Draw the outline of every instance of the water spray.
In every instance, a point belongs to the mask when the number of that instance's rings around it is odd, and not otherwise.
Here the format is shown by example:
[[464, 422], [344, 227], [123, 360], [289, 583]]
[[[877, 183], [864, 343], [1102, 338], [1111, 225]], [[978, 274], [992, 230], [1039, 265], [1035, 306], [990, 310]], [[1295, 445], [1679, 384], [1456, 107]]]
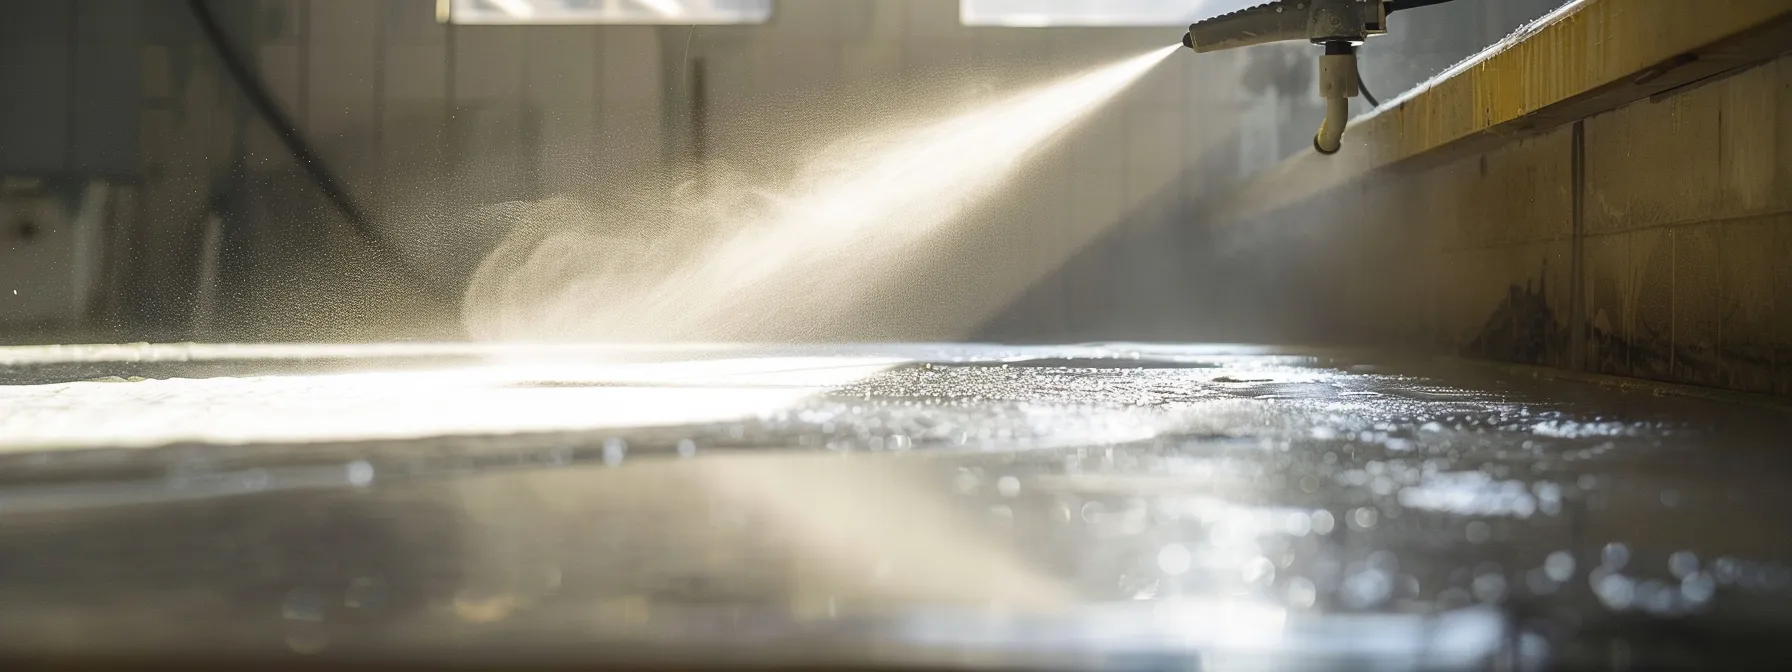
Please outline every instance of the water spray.
[[[927, 122], [841, 139], [808, 158], [795, 177], [778, 185], [723, 171], [712, 172], [703, 192], [680, 188], [653, 190], [634, 200], [640, 205], [607, 203], [602, 209], [583, 209], [551, 200], [532, 205], [512, 236], [476, 270], [463, 303], [464, 322], [473, 336], [486, 339], [652, 341], [679, 340], [809, 340], [826, 334], [828, 322], [854, 315], [853, 303], [877, 296], [901, 261], [1006, 184], [1025, 160], [1131, 84], [1177, 49], [1173, 45], [994, 100], [978, 103]], [[660, 233], [645, 241], [618, 239], [613, 230], [619, 222]], [[866, 264], [868, 249], [883, 255], [885, 263]]]

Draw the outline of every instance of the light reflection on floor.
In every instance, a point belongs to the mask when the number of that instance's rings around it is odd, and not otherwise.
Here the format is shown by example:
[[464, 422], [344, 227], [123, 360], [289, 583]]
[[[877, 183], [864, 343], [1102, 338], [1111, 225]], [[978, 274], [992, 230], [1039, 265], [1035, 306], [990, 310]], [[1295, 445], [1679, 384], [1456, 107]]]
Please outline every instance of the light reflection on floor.
[[906, 361], [889, 357], [767, 357], [607, 363], [582, 359], [547, 364], [526, 353], [513, 353], [511, 362], [406, 371], [139, 380], [93, 380], [29, 386], [0, 386], [0, 452], [65, 447], [152, 446], [183, 442], [240, 443], [263, 442], [312, 442], [414, 438], [472, 434], [490, 435], [702, 424], [760, 416], [788, 408], [799, 400], [859, 380]]
[[[1510, 645], [1524, 658], [1607, 655], [1606, 639], [1581, 648], [1578, 632], [1621, 638], [1634, 648], [1673, 640], [1685, 625], [1748, 634], [1783, 627], [1792, 587], [1783, 450], [1789, 415], [1759, 406], [1602, 389], [1481, 367], [1414, 368], [1333, 353], [1194, 346], [861, 345], [828, 347], [648, 349], [377, 347], [372, 360], [320, 368], [314, 362], [357, 355], [283, 345], [277, 352], [209, 351], [126, 348], [129, 365], [84, 351], [64, 351], [85, 366], [66, 370], [42, 352], [0, 351], [0, 373], [37, 383], [0, 386], [0, 444], [139, 447], [181, 439], [327, 446], [356, 439], [430, 437], [341, 448], [320, 464], [257, 466], [268, 455], [201, 446], [131, 452], [147, 464], [129, 484], [0, 485], [0, 512], [86, 521], [65, 536], [0, 534], [1, 590], [26, 586], [53, 601], [132, 558], [147, 592], [60, 624], [62, 637], [83, 622], [114, 643], [170, 632], [139, 624], [160, 602], [216, 599], [216, 538], [254, 539], [255, 564], [228, 570], [298, 582], [270, 598], [312, 604], [371, 579], [294, 570], [295, 563], [353, 541], [350, 568], [379, 565], [378, 579], [440, 607], [404, 613], [405, 636], [319, 630], [339, 617], [297, 609], [299, 624], [258, 621], [259, 597], [201, 613], [244, 628], [297, 628], [305, 652], [469, 642], [553, 644], [599, 638], [666, 648], [696, 638], [759, 650], [756, 637], [800, 635], [916, 661], [968, 662], [1025, 654], [1073, 667], [1115, 667], [1118, 653], [1198, 657], [1202, 669], [1281, 667], [1318, 660], [1400, 668], [1478, 667]], [[426, 464], [457, 435], [505, 435], [491, 446], [504, 470]], [[0, 628], [35, 633], [29, 601], [0, 604]], [[176, 490], [187, 507], [214, 501], [216, 512], [155, 518], [153, 505]], [[95, 537], [117, 539], [116, 557], [87, 552], [95, 566], [57, 564]], [[124, 503], [136, 520], [106, 534], [103, 529]], [[452, 585], [404, 584], [406, 577], [445, 575]], [[418, 541], [414, 529], [437, 530], [450, 540]], [[103, 375], [148, 377], [142, 382], [90, 382]], [[315, 530], [315, 517], [355, 524]], [[284, 542], [266, 528], [300, 528]]]

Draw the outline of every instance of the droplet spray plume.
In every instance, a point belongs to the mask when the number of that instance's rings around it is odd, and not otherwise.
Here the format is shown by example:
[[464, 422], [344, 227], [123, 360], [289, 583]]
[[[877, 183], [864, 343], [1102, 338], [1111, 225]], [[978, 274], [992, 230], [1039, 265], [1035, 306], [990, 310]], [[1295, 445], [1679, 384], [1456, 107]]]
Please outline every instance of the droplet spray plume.
[[826, 324], [851, 318], [851, 306], [878, 291], [880, 273], [1005, 184], [1027, 157], [1127, 87], [1177, 48], [1172, 46], [1046, 84], [933, 121], [858, 136], [826, 146], [781, 185], [763, 185], [729, 173], [593, 208], [568, 199], [505, 205], [487, 218], [510, 220], [516, 229], [474, 272], [462, 307], [465, 324], [475, 338], [500, 340], [611, 341], [761, 341], [826, 339]]

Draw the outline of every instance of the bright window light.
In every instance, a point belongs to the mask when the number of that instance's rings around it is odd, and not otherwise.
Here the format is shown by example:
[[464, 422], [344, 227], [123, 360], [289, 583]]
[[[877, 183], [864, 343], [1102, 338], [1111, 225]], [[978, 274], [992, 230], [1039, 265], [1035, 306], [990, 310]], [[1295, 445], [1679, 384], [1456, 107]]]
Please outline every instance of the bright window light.
[[439, 0], [447, 3], [449, 22], [460, 24], [752, 24], [767, 22], [771, 16], [773, 0]]
[[1049, 27], [1056, 26], [1186, 26], [1196, 21], [1262, 3], [1266, 0], [960, 0], [961, 23], [971, 26]]

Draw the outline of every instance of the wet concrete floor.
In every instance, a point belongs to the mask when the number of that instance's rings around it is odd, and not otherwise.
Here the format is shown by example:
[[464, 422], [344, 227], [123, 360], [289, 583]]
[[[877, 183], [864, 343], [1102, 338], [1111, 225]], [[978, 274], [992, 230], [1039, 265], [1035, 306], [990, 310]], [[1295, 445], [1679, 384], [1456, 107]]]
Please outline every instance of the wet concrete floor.
[[432, 346], [162, 346], [0, 349], [0, 633], [0, 652], [14, 657], [103, 655], [339, 662], [367, 659], [546, 664], [626, 660], [702, 665], [825, 664], [1160, 669], [1612, 669], [1772, 663], [1792, 629], [1792, 457], [1784, 451], [1792, 413], [1772, 400], [1665, 387], [1555, 378], [1535, 370], [1333, 351], [1118, 344], [1068, 347], [913, 345], [813, 347], [591, 348]]

